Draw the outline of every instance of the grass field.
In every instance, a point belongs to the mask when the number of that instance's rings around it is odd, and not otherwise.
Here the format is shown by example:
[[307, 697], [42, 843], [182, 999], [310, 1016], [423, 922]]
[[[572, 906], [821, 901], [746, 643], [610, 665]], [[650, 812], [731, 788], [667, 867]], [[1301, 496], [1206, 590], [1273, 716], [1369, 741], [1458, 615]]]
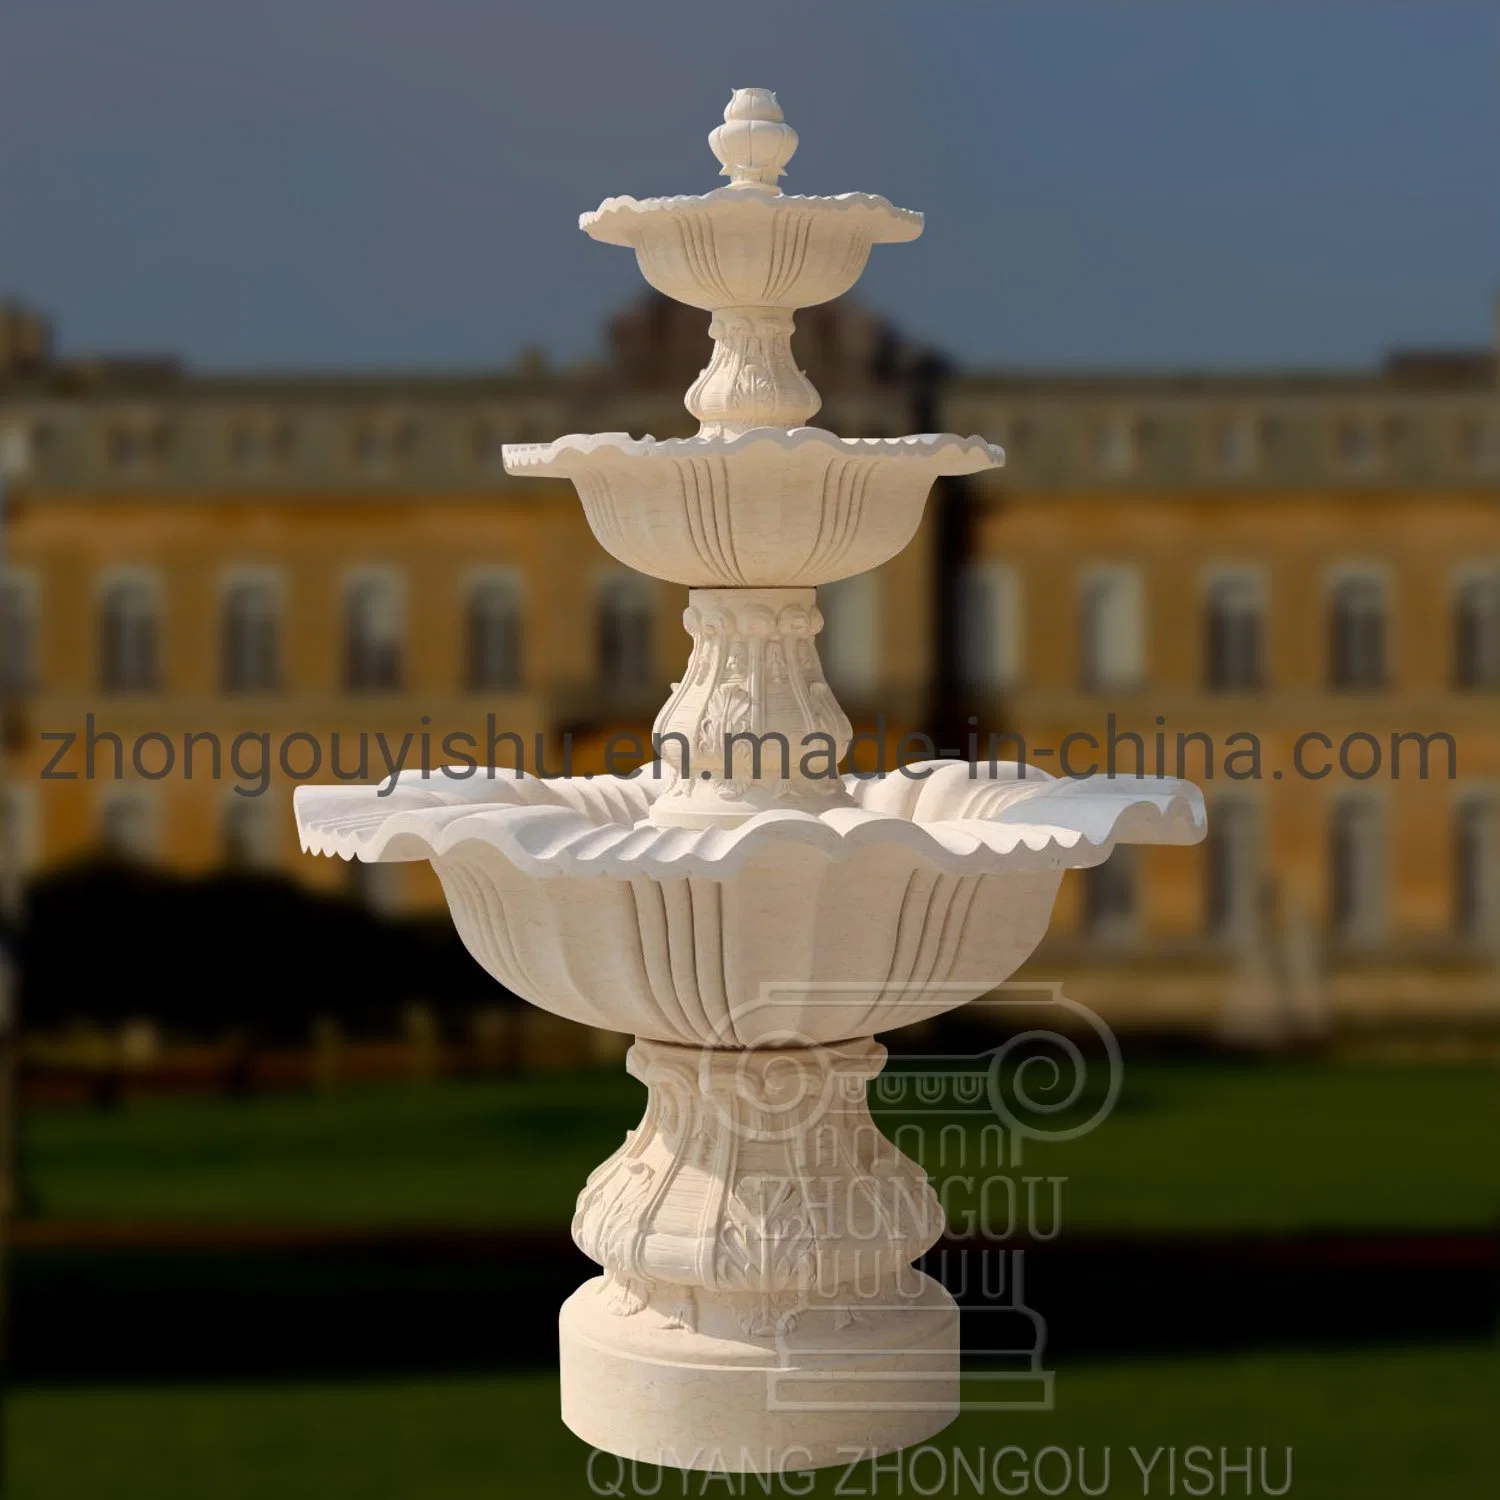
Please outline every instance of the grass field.
[[[615, 1072], [345, 1088], [329, 1094], [127, 1102], [115, 1111], [41, 1111], [28, 1118], [23, 1144], [32, 1212], [45, 1219], [273, 1225], [510, 1224], [565, 1227], [581, 1182], [640, 1115], [640, 1086]], [[13, 1393], [7, 1418], [11, 1500], [506, 1500], [594, 1494], [765, 1495], [759, 1482], [639, 1472], [587, 1467], [588, 1453], [557, 1421], [555, 1379], [550, 1374], [306, 1384], [25, 1388]], [[1500, 1224], [1500, 1090], [1492, 1067], [1355, 1064], [1171, 1065], [1156, 1061], [1128, 1066], [1120, 1105], [1098, 1129], [1067, 1145], [1027, 1144], [1022, 1172], [1067, 1176], [1067, 1230], [1474, 1229]], [[985, 1494], [1043, 1493], [1017, 1478], [1043, 1448], [1084, 1449], [1091, 1490], [1109, 1449], [1113, 1496], [1172, 1494], [1159, 1467], [1148, 1490], [1128, 1449], [1185, 1448], [1272, 1449], [1271, 1484], [1279, 1487], [1283, 1449], [1290, 1444], [1297, 1500], [1474, 1500], [1492, 1493], [1500, 1467], [1500, 1356], [1494, 1348], [1455, 1345], [1162, 1359], [1069, 1366], [1059, 1372], [1056, 1411], [966, 1415], [911, 1466], [772, 1484], [770, 1494], [974, 1495], [955, 1475], [955, 1447], [989, 1476]], [[937, 1177], [976, 1166], [938, 1159], [937, 1114], [917, 1148]], [[1059, 1468], [1055, 1452], [1040, 1477], [1056, 1494]], [[1196, 1493], [1245, 1494], [1241, 1479], [1225, 1487]], [[888, 1132], [911, 1117], [884, 1112]], [[993, 1465], [1005, 1444], [1024, 1450]], [[1185, 1471], [1174, 1493], [1194, 1493]]]
[[[539, 1500], [606, 1493], [673, 1495], [765, 1495], [761, 1481], [628, 1468], [601, 1457], [589, 1478], [589, 1451], [559, 1424], [552, 1376], [326, 1386], [23, 1390], [13, 1399], [11, 1500], [400, 1500]], [[824, 1470], [813, 1489], [798, 1475], [769, 1485], [772, 1495], [972, 1495], [980, 1492], [955, 1467], [955, 1447], [987, 1478], [984, 1494], [1019, 1493], [1020, 1478], [1048, 1445], [1064, 1448], [1076, 1467], [1080, 1446], [1090, 1491], [1098, 1493], [1108, 1448], [1112, 1496], [1168, 1495], [1165, 1453], [1158, 1460], [1148, 1493], [1130, 1446], [1149, 1461], [1156, 1448], [1202, 1446], [1242, 1463], [1245, 1448], [1269, 1450], [1267, 1479], [1281, 1488], [1285, 1447], [1292, 1447], [1293, 1496], [1301, 1500], [1478, 1500], [1493, 1493], [1500, 1462], [1495, 1409], [1500, 1363], [1494, 1348], [1455, 1347], [1354, 1354], [1303, 1354], [1086, 1366], [1059, 1372], [1055, 1412], [969, 1413], [923, 1450], [909, 1450], [901, 1473], [863, 1463], [850, 1472]], [[1037, 1471], [1051, 1493], [1082, 1494], [1076, 1483], [1059, 1492], [1060, 1459], [1053, 1453]], [[1214, 1494], [1243, 1495], [1245, 1481], [1232, 1475], [1223, 1490]], [[1024, 1451], [999, 1459], [998, 1450], [1009, 1443]]]
[[[24, 1148], [31, 1213], [48, 1219], [205, 1221], [311, 1225], [417, 1223], [562, 1225], [585, 1178], [639, 1116], [644, 1091], [620, 1071], [603, 1071], [442, 1083], [353, 1086], [328, 1094], [128, 1102], [112, 1113], [85, 1109], [37, 1112], [25, 1125]], [[1027, 1144], [1024, 1171], [1067, 1176], [1067, 1226], [1124, 1229], [1452, 1228], [1494, 1226], [1500, 1216], [1500, 1075], [1490, 1066], [1343, 1064], [1173, 1065], [1127, 1065], [1122, 1100], [1101, 1127], [1069, 1145]], [[959, 1167], [938, 1159], [935, 1130], [928, 1129], [925, 1165], [938, 1177]], [[888, 1131], [912, 1118], [886, 1113]]]

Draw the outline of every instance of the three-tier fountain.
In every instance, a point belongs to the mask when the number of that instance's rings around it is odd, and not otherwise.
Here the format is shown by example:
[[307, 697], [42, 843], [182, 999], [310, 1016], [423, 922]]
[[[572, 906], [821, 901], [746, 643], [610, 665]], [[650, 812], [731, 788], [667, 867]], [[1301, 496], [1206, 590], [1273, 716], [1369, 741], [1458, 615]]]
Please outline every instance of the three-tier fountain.
[[644, 278], [666, 295], [711, 312], [712, 355], [685, 398], [700, 433], [664, 442], [609, 432], [505, 448], [510, 473], [571, 478], [599, 543], [629, 567], [688, 586], [691, 656], [656, 721], [657, 761], [636, 775], [546, 780], [507, 770], [492, 778], [403, 775], [388, 796], [366, 787], [299, 788], [295, 806], [304, 849], [370, 861], [431, 860], [467, 949], [506, 988], [556, 1015], [635, 1036], [626, 1066], [649, 1090], [642, 1122], [584, 1185], [572, 1226], [576, 1243], [604, 1269], [564, 1303], [560, 1318], [562, 1418], [584, 1440], [618, 1455], [683, 1467], [765, 1471], [815, 1467], [920, 1442], [958, 1411], [960, 1324], [953, 1298], [910, 1264], [942, 1235], [943, 1215], [923, 1172], [874, 1128], [864, 1094], [886, 1057], [873, 1035], [937, 1015], [1000, 985], [1042, 939], [1064, 869], [1102, 862], [1119, 842], [1195, 842], [1204, 828], [1197, 789], [1161, 779], [1055, 780], [1032, 768], [935, 760], [884, 776], [837, 774], [852, 731], [819, 666], [817, 588], [884, 563], [912, 539], [934, 479], [998, 467], [1004, 454], [978, 437], [844, 438], [808, 424], [820, 401], [792, 354], [793, 313], [849, 291], [875, 245], [916, 239], [923, 219], [875, 195], [789, 196], [777, 184], [798, 143], [770, 90], [738, 89], [709, 140], [728, 184], [699, 196], [609, 199], [579, 222], [593, 239], [633, 249]]

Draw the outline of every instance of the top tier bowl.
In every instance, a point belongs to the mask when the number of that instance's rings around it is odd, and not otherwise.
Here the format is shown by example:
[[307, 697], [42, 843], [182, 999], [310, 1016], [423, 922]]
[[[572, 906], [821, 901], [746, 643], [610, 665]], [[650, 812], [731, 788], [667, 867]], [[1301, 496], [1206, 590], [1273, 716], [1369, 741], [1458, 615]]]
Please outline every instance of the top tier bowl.
[[708, 137], [730, 185], [706, 194], [651, 198], [613, 197], [580, 218], [580, 228], [600, 242], [634, 248], [642, 275], [652, 286], [673, 299], [711, 312], [736, 307], [791, 311], [837, 298], [856, 284], [874, 244], [910, 241], [922, 233], [922, 214], [898, 208], [881, 196], [850, 192], [834, 197], [784, 196], [776, 183], [799, 143], [770, 90], [736, 89], [721, 124]]
[[922, 214], [898, 208], [881, 196], [854, 192], [833, 197], [788, 196], [759, 185], [726, 187], [706, 194], [644, 199], [615, 196], [580, 218], [580, 227], [597, 241], [634, 248], [641, 274], [652, 286], [673, 299], [711, 312], [736, 306], [793, 310], [825, 302], [846, 293], [859, 279], [873, 244], [910, 241], [922, 233]]
[[722, 124], [708, 138], [730, 184], [708, 194], [644, 199], [612, 197], [579, 223], [595, 240], [634, 248], [644, 278], [672, 299], [712, 311], [713, 356], [688, 391], [684, 404], [701, 423], [697, 437], [659, 442], [616, 433], [570, 435], [545, 445], [506, 445], [503, 458], [510, 474], [566, 476], [576, 484], [593, 532], [604, 547], [631, 568], [693, 587], [813, 587], [880, 566], [912, 539], [933, 480], [998, 466], [1004, 453], [979, 439], [926, 433], [898, 439], [847, 439], [808, 424], [820, 400], [790, 348], [794, 310], [840, 296], [856, 283], [874, 244], [908, 241], [920, 235], [923, 217], [869, 193], [816, 197], [784, 196], [776, 183], [798, 142], [771, 90], [735, 89]]

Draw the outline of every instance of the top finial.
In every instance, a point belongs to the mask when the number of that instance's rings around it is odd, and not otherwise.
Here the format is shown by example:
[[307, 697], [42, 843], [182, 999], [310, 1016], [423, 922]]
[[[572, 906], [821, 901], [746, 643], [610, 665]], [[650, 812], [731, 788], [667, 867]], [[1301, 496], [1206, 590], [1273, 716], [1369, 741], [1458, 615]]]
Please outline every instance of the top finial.
[[786, 123], [774, 92], [763, 88], [735, 89], [724, 113], [725, 122], [709, 135], [709, 145], [722, 165], [721, 175], [731, 178], [728, 187], [764, 187], [778, 193], [777, 181], [798, 146], [798, 134]]

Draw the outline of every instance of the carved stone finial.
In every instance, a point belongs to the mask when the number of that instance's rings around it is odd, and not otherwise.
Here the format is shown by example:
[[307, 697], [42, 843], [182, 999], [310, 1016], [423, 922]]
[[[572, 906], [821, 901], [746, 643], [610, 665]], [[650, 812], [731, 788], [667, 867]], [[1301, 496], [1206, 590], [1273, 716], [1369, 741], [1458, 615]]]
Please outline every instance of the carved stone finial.
[[786, 123], [773, 91], [761, 88], [735, 89], [724, 114], [724, 122], [709, 135], [709, 143], [722, 168], [721, 175], [728, 177], [732, 188], [763, 187], [778, 193], [777, 181], [798, 146], [798, 134]]

